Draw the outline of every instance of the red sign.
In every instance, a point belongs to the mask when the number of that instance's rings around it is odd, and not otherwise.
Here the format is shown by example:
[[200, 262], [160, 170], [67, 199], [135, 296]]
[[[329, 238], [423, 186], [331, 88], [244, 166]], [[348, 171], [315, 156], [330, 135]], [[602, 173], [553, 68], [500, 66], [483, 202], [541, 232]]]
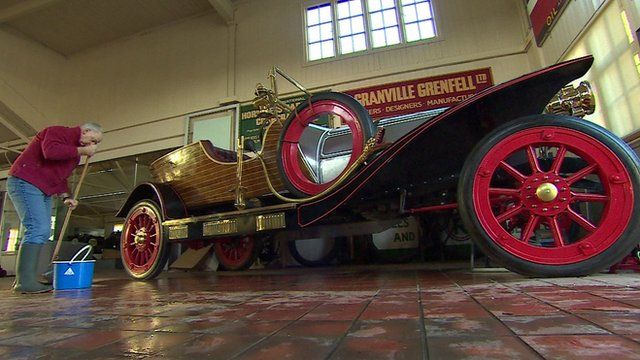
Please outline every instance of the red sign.
[[475, 70], [413, 80], [386, 84], [376, 86], [344, 91], [356, 99], [366, 108], [373, 119], [385, 118], [432, 109], [452, 106], [493, 85], [493, 81], [490, 67]]
[[536, 42], [538, 47], [540, 47], [546, 38], [549, 32], [559, 17], [562, 11], [569, 2], [566, 0], [529, 0], [527, 5]]

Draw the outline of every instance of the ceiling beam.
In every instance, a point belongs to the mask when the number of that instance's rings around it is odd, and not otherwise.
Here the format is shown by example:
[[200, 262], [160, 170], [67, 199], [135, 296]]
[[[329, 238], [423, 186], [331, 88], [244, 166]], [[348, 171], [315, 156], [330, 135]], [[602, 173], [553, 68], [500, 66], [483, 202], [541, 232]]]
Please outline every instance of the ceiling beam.
[[212, 6], [227, 24], [232, 23], [234, 19], [234, 11], [233, 6], [230, 0], [209, 0], [209, 2]]
[[22, 152], [14, 149], [2, 146], [0, 146], [1, 151], [2, 150], [5, 150], [7, 152], [11, 152], [19, 154], [23, 153]]
[[4, 126], [20, 138], [26, 143], [30, 143], [29, 137], [19, 130], [4, 117], [0, 114], [0, 124], [4, 125]]
[[[129, 191], [133, 189], [134, 184], [133, 184], [127, 180], [129, 180], [127, 174], [124, 170], [117, 159], [114, 162], [116, 166], [119, 170], [122, 176], [124, 177], [125, 181], [124, 181], [118, 176], [115, 173], [111, 172], [111, 175], [122, 185], [124, 189]], [[127, 185], [130, 184], [132, 185]]]
[[24, 0], [14, 5], [1, 10], [0, 11], [0, 23], [8, 22], [15, 19], [19, 17], [39, 10], [51, 5], [56, 2], [61, 0]]
[[88, 209], [96, 215], [102, 216], [103, 214], [96, 210], [91, 204], [88, 204], [84, 202], [78, 205], [84, 207]]
[[112, 190], [112, 188], [111, 187], [95, 183], [84, 180], [83, 185], [88, 186], [95, 188], [99, 188], [105, 190]]
[[[71, 217], [77, 218], [86, 219], [90, 220], [95, 221], [95, 217], [94, 216], [82, 215], [72, 213]], [[67, 236], [69, 236], [68, 234]]]

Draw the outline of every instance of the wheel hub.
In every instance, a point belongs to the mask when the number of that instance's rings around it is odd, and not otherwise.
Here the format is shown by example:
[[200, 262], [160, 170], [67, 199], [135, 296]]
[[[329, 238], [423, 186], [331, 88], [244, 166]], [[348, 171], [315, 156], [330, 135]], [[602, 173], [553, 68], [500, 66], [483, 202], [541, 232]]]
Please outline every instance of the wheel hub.
[[548, 217], [556, 215], [566, 211], [570, 203], [571, 197], [571, 193], [570, 186], [563, 177], [550, 173], [537, 173], [528, 177], [524, 182], [520, 190], [522, 203], [524, 207], [532, 213], [536, 215]]
[[546, 202], [550, 202], [556, 199], [557, 195], [558, 195], [558, 191], [557, 187], [552, 184], [547, 182], [539, 186], [536, 190], [536, 195], [541, 201]]
[[136, 231], [134, 235], [134, 243], [138, 248], [142, 248], [146, 246], [147, 230], [143, 227]]

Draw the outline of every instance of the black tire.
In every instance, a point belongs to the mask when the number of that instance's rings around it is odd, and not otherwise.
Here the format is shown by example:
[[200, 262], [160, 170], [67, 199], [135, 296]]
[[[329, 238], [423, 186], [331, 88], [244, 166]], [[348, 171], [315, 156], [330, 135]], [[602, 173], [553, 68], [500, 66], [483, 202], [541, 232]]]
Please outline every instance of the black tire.
[[314, 259], [307, 258], [300, 253], [298, 246], [301, 242], [314, 241], [319, 241], [315, 239], [295, 240], [288, 241], [288, 246], [289, 252], [294, 259], [300, 264], [309, 267], [315, 267], [328, 266], [335, 260], [337, 256], [338, 250], [343, 242], [344, 242], [344, 238], [338, 237], [338, 238], [329, 239], [333, 241], [329, 250], [318, 258]]
[[[618, 262], [634, 248], [640, 236], [640, 180], [639, 161], [637, 155], [622, 140], [596, 124], [580, 119], [558, 115], [535, 115], [518, 119], [498, 127], [479, 142], [469, 155], [462, 169], [458, 189], [459, 210], [466, 229], [470, 232], [476, 244], [487, 256], [511, 270], [525, 275], [543, 277], [582, 276], [602, 270]], [[582, 206], [580, 202], [597, 201], [574, 197], [576, 180], [567, 181], [567, 185], [559, 190], [571, 192], [568, 200], [557, 195], [549, 200], [536, 194], [526, 197], [525, 186], [530, 179], [538, 181], [540, 175], [556, 173], [556, 179], [561, 187], [564, 168], [561, 160], [556, 170], [550, 169], [546, 173], [532, 171], [528, 178], [512, 182], [519, 185], [517, 195], [498, 195], [494, 188], [492, 200], [489, 192], [480, 194], [487, 184], [493, 184], [503, 166], [493, 167], [497, 160], [516, 146], [526, 146], [530, 154], [539, 154], [539, 148], [553, 141], [584, 160], [590, 158], [596, 169], [589, 174], [603, 183], [602, 188], [610, 192], [598, 196], [606, 198], [594, 230], [573, 241], [569, 236], [570, 226], [561, 227], [558, 218], [572, 211], [582, 215], [576, 208]], [[537, 232], [531, 238], [529, 229], [541, 229], [535, 219], [548, 222], [541, 223], [550, 229], [552, 245], [534, 248], [541, 253], [521, 251], [516, 246], [528, 247], [537, 237]], [[558, 214], [537, 215], [537, 211], [548, 210], [527, 208], [529, 197], [544, 204], [554, 205], [560, 201], [566, 201], [565, 211], [561, 205]], [[519, 238], [509, 239], [495, 224], [506, 228], [520, 216], [528, 220], [521, 228]], [[520, 203], [501, 208], [502, 213], [497, 215], [492, 202]], [[610, 164], [620, 164], [614, 175], [607, 170], [613, 168]], [[526, 209], [527, 213], [509, 212], [517, 207]], [[627, 180], [615, 182], [615, 176]], [[528, 143], [537, 135], [539, 140]], [[560, 260], [554, 259], [554, 250]], [[488, 185], [487, 189], [501, 186]], [[599, 151], [589, 151], [591, 146]], [[521, 141], [523, 145], [512, 145]], [[538, 155], [527, 160], [537, 159]]]
[[[162, 225], [162, 214], [158, 205], [153, 200], [142, 200], [135, 204], [129, 212], [125, 220], [125, 224], [121, 235], [120, 248], [122, 263], [125, 270], [132, 278], [139, 280], [149, 280], [154, 278], [162, 272], [167, 262], [169, 254], [169, 246]], [[146, 261], [144, 255], [151, 253]], [[155, 239], [155, 244], [150, 240]]]
[[[308, 109], [313, 109], [309, 104], [317, 104], [318, 102], [340, 104], [354, 114], [362, 134], [362, 144], [360, 144], [363, 149], [367, 140], [371, 138], [376, 132], [376, 127], [369, 115], [367, 110], [356, 100], [352, 97], [346, 94], [333, 92], [323, 92], [311, 96], [311, 98], [300, 103], [293, 112], [289, 115], [284, 124], [279, 139], [277, 151], [277, 163], [282, 180], [287, 190], [296, 197], [305, 197], [321, 192], [319, 189], [306, 189], [299, 183], [305, 180], [297, 180], [287, 175], [287, 171], [296, 173], [290, 168], [295, 167], [286, 164], [284, 159], [287, 155], [284, 143], [285, 138], [300, 113], [304, 113]], [[321, 185], [331, 184], [334, 180]], [[354, 160], [353, 157], [350, 162]], [[310, 112], [314, 113], [315, 110]]]

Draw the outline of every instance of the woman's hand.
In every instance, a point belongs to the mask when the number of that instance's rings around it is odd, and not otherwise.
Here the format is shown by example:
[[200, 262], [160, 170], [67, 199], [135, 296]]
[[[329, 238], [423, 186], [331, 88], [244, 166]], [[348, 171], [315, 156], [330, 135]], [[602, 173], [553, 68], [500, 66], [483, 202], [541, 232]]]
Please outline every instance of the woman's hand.
[[91, 144], [84, 146], [76, 148], [78, 149], [78, 154], [81, 155], [85, 155], [89, 157], [93, 156], [95, 153], [97, 149], [97, 144]]
[[77, 206], [78, 205], [78, 201], [72, 198], [67, 198], [63, 201], [66, 206], [70, 208], [70, 210], [74, 210]]

